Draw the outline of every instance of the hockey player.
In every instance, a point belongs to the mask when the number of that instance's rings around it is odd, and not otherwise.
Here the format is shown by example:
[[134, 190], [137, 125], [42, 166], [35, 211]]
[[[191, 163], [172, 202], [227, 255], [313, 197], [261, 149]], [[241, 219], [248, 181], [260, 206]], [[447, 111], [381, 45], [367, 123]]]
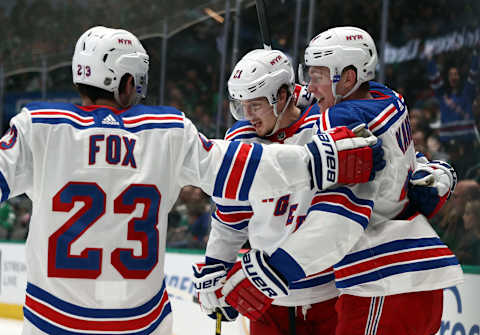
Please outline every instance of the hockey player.
[[[344, 128], [330, 134], [319, 134], [309, 147], [292, 146], [279, 148], [225, 141], [207, 141], [181, 112], [173, 108], [160, 106], [154, 107], [137, 104], [146, 95], [149, 58], [138, 39], [128, 31], [95, 26], [85, 32], [77, 42], [72, 61], [73, 81], [82, 97], [82, 105], [37, 102], [29, 104], [12, 120], [9, 132], [0, 140], [0, 188], [2, 201], [25, 192], [33, 201], [33, 213], [26, 245], [27, 279], [23, 334], [171, 334], [171, 311], [165, 286], [163, 270], [167, 215], [183, 186], [190, 184], [200, 187], [209, 194], [234, 200], [245, 200], [252, 196], [265, 198], [307, 187], [327, 187], [343, 180], [366, 181], [373, 172], [371, 160], [374, 152], [368, 144], [376, 143], [375, 137], [359, 138]], [[328, 167], [338, 178], [333, 179], [322, 173], [322, 154], [336, 161], [340, 158], [353, 159], [358, 175], [347, 174], [344, 166]], [[331, 147], [327, 151], [322, 148], [326, 140]]]
[[[229, 272], [221, 292], [226, 302], [251, 319], [261, 319], [270, 303], [289, 298], [287, 287], [329, 271], [332, 265], [336, 288], [341, 292], [335, 307], [338, 318], [335, 335], [378, 334], [433, 334], [439, 329], [442, 312], [443, 289], [462, 282], [462, 271], [455, 256], [440, 240], [420, 211], [430, 216], [434, 214], [452, 191], [456, 181], [454, 173], [448, 165], [440, 162], [428, 162], [422, 159], [417, 163], [412, 141], [407, 109], [403, 97], [390, 89], [373, 81], [377, 57], [375, 45], [368, 33], [355, 27], [339, 27], [322, 32], [311, 41], [305, 53], [305, 61], [309, 77], [309, 89], [315, 96], [322, 111], [318, 124], [323, 131], [344, 124], [367, 123], [370, 131], [383, 140], [388, 165], [371, 183], [322, 191], [315, 194], [306, 217], [293, 234], [275, 243], [276, 249], [260, 250], [254, 246]], [[414, 170], [413, 183], [433, 186], [434, 196], [423, 204], [410, 204], [407, 196], [410, 176]], [[259, 241], [267, 238], [264, 232], [254, 234]], [[288, 209], [288, 216], [294, 219], [295, 209]]]
[[[296, 105], [297, 98], [308, 100], [308, 92], [301, 93], [301, 87], [295, 85], [294, 71], [286, 55], [279, 51], [259, 49], [249, 52], [236, 65], [227, 84], [231, 98], [230, 111], [238, 121], [227, 131], [225, 139], [250, 143], [273, 143], [306, 145], [318, 131], [316, 122], [320, 116], [318, 104], [299, 109]], [[214, 293], [222, 284], [220, 278], [224, 277], [235, 261], [239, 250], [248, 238], [251, 247], [269, 254], [280, 246], [282, 242], [303, 223], [315, 191], [308, 188], [296, 192], [275, 197], [252, 199], [248, 201], [236, 201], [213, 198], [217, 206], [212, 216], [211, 230], [206, 251], [206, 265], [194, 265], [194, 280], [202, 308], [209, 314], [214, 315], [214, 307], [220, 307]], [[333, 334], [336, 322], [334, 306], [338, 292], [333, 283], [333, 271], [328, 271], [291, 285], [288, 297], [273, 300], [273, 304], [260, 320], [250, 320], [250, 335], [268, 334], [273, 335], [288, 334], [290, 325], [289, 316], [289, 306], [295, 315], [296, 334]], [[225, 304], [222, 308], [225, 320], [233, 320], [238, 313]], [[214, 286], [206, 287], [205, 283], [214, 278], [218, 278]]]

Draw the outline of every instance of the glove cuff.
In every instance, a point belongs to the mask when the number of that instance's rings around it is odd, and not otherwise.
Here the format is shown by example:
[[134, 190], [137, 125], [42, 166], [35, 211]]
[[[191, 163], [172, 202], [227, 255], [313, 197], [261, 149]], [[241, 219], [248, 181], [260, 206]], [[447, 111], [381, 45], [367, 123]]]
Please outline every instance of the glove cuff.
[[261, 292], [269, 298], [274, 299], [288, 295], [288, 287], [284, 280], [270, 267], [266, 260], [266, 255], [262, 252], [258, 250], [252, 250], [243, 256], [241, 264], [242, 264], [242, 268], [245, 275], [254, 286]]
[[313, 137], [313, 141], [309, 143], [305, 146], [310, 157], [311, 170], [314, 187], [320, 190], [327, 189], [327, 188], [336, 184], [338, 180], [338, 168], [339, 164], [338, 159], [338, 152], [334, 140], [330, 134], [326, 133], [319, 133], [318, 135]]

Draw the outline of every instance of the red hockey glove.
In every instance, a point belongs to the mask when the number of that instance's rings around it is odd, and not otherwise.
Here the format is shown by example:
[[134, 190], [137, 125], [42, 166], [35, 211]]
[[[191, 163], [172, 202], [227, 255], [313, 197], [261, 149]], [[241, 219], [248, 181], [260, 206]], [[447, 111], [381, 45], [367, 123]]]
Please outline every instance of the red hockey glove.
[[337, 184], [349, 184], [364, 183], [373, 179], [376, 172], [384, 168], [386, 163], [383, 157], [384, 152], [381, 146], [381, 140], [377, 138], [362, 124], [351, 130], [347, 127], [336, 127], [326, 133], [319, 133], [314, 137], [312, 142], [306, 145], [310, 156], [310, 169], [312, 176], [314, 187], [320, 190], [326, 189]]
[[261, 251], [253, 249], [244, 255], [241, 261], [236, 263], [227, 276], [227, 280], [221, 292], [225, 297], [226, 302], [236, 309], [239, 312], [252, 320], [259, 320], [275, 298], [283, 297], [288, 294], [288, 288], [285, 282], [266, 261], [267, 256]]

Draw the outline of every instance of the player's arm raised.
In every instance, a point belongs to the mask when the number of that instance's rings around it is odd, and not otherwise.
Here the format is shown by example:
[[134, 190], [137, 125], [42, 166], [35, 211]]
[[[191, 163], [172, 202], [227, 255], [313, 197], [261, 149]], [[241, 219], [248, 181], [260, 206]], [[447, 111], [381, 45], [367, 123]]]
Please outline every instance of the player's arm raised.
[[231, 142], [219, 140], [208, 141], [200, 135], [189, 121], [185, 119], [186, 146], [177, 154], [182, 155], [179, 180], [182, 185], [190, 184], [200, 187], [207, 193], [216, 197], [237, 200], [244, 200], [277, 196], [309, 187], [324, 189], [340, 184], [363, 183], [368, 182], [377, 171], [384, 167], [382, 145], [375, 136], [360, 137], [346, 127], [339, 127], [328, 134], [320, 133], [305, 147], [285, 144], [264, 146], [254, 143]]

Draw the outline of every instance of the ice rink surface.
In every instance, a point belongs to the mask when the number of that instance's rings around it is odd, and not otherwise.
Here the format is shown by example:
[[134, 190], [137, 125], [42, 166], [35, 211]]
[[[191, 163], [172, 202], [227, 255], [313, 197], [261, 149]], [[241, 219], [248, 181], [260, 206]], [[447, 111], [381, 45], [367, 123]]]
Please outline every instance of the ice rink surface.
[[19, 335], [21, 334], [22, 326], [22, 321], [19, 320], [7, 319], [0, 318], [0, 334], [5, 335]]

